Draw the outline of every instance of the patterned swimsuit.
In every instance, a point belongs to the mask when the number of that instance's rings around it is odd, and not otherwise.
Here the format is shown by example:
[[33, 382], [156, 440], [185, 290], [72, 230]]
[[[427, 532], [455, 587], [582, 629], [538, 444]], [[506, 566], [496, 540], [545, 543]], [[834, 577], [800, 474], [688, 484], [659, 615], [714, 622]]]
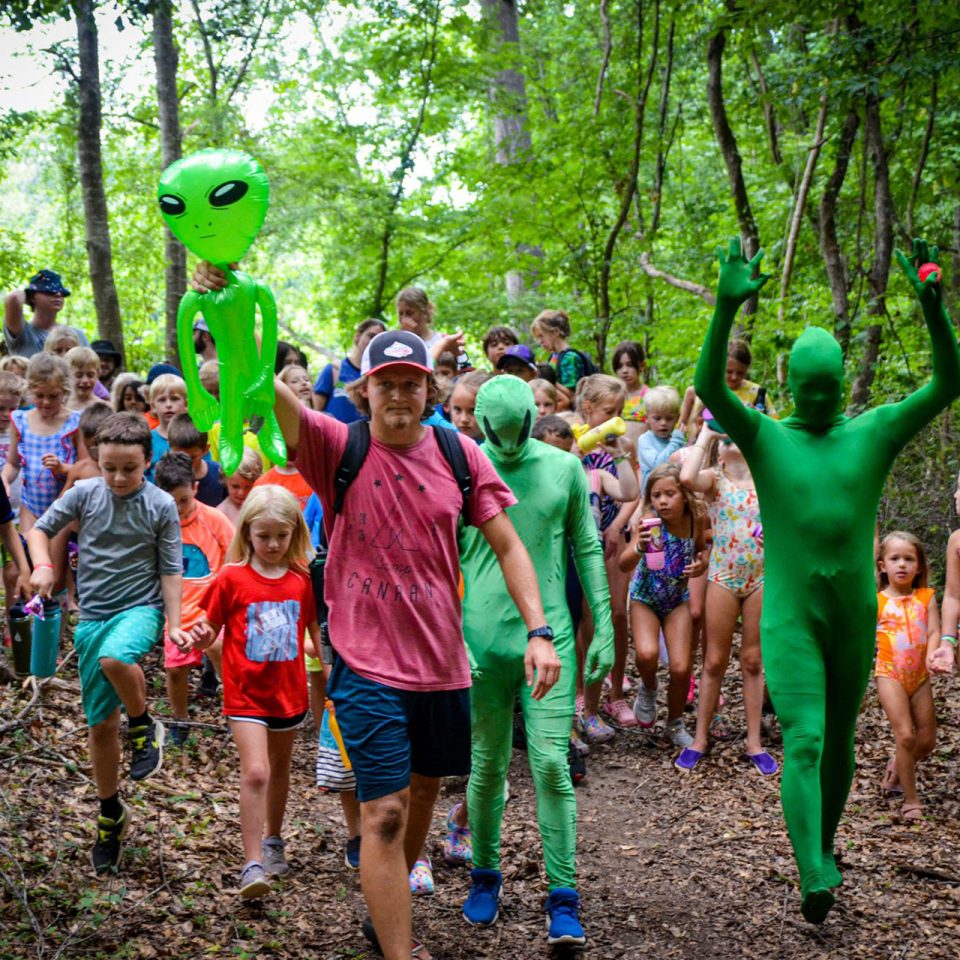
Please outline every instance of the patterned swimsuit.
[[[585, 455], [582, 460], [582, 465], [588, 472], [592, 470], [605, 470], [610, 473], [616, 478], [618, 473], [616, 464], [610, 454], [603, 450], [598, 450]], [[600, 491], [597, 495], [599, 499], [600, 529], [601, 533], [607, 530], [615, 519], [619, 511], [619, 504], [611, 497]]]
[[662, 623], [675, 608], [689, 600], [688, 580], [683, 572], [685, 567], [692, 563], [695, 555], [695, 542], [693, 534], [693, 518], [690, 522], [691, 532], [689, 537], [677, 537], [671, 534], [664, 524], [662, 528], [663, 537], [664, 567], [657, 571], [649, 571], [643, 555], [632, 579], [629, 590], [630, 601], [642, 603], [652, 610]]
[[717, 479], [717, 494], [709, 508], [714, 534], [713, 546], [709, 561], [708, 580], [730, 591], [739, 599], [745, 598], [763, 586], [763, 542], [753, 535], [760, 521], [759, 503], [755, 490], [739, 488], [721, 472]]
[[53, 452], [65, 465], [76, 462], [76, 451], [71, 439], [78, 429], [80, 414], [73, 410], [58, 432], [48, 435], [37, 435], [30, 430], [28, 419], [30, 411], [16, 410], [11, 413], [11, 422], [18, 435], [18, 452], [23, 473], [21, 500], [36, 517], [40, 517], [59, 495], [64, 483], [64, 478], [56, 476], [42, 465], [42, 456]]
[[909, 697], [927, 680], [926, 659], [928, 615], [929, 604], [935, 593], [931, 588], [918, 588], [907, 597], [890, 597], [882, 592], [878, 593], [877, 651], [875, 666], [875, 676], [893, 679], [901, 684]]

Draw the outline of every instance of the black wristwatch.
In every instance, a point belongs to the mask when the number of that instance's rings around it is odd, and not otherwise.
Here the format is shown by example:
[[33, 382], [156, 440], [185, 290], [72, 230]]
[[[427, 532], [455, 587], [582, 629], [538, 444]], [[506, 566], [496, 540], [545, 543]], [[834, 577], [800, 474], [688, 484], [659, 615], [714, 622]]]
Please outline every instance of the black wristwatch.
[[554, 633], [552, 629], [549, 625], [545, 625], [528, 632], [528, 641], [538, 637], [543, 638], [552, 643], [554, 639]]

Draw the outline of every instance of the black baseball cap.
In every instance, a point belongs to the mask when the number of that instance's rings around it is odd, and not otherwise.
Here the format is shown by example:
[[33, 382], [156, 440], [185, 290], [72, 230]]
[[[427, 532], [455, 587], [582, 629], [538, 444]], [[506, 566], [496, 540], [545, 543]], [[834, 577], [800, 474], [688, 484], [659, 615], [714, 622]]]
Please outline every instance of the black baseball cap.
[[361, 375], [373, 374], [389, 366], [400, 365], [411, 367], [429, 374], [433, 369], [432, 359], [423, 340], [414, 333], [403, 330], [389, 330], [376, 335], [365, 348], [361, 362]]

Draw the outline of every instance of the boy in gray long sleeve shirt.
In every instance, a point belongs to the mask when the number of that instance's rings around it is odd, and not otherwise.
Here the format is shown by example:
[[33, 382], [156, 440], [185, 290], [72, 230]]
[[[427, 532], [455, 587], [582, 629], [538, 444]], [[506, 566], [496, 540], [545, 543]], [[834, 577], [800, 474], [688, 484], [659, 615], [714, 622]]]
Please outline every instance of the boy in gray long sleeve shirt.
[[116, 871], [131, 810], [120, 800], [118, 791], [121, 750], [118, 736], [121, 702], [127, 713], [132, 749], [131, 779], [141, 780], [160, 770], [165, 728], [147, 713], [145, 677], [138, 663], [160, 637], [166, 612], [171, 640], [182, 645], [190, 641], [181, 628], [182, 553], [178, 513], [172, 497], [144, 481], [144, 472], [150, 461], [151, 437], [147, 423], [136, 414], [114, 414], [100, 427], [96, 439], [101, 477], [81, 481], [50, 507], [26, 536], [34, 566], [30, 585], [43, 597], [51, 596], [55, 577], [49, 554], [50, 539], [71, 522], [78, 525], [80, 621], [75, 636], [84, 711], [89, 725], [89, 747], [100, 808], [92, 863], [98, 874]]

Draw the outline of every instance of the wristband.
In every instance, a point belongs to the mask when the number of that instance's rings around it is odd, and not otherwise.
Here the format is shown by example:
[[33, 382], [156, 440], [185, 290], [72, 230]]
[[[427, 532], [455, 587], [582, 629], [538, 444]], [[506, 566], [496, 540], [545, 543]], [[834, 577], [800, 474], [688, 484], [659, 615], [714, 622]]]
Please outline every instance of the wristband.
[[528, 641], [539, 637], [547, 640], [552, 643], [554, 639], [554, 634], [552, 629], [547, 625], [545, 625], [528, 632]]
[[38, 562], [33, 564], [33, 569], [41, 568], [45, 568], [53, 570], [54, 568], [53, 564], [51, 563]]
[[946, 635], [941, 635], [941, 641], [945, 641], [954, 647], [958, 647], [958, 640], [956, 636]]

